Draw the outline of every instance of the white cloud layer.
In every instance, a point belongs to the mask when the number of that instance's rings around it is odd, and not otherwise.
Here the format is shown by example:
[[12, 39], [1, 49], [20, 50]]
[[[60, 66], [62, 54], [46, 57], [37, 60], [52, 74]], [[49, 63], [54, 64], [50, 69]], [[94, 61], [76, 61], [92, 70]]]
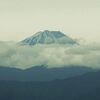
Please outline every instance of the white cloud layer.
[[8, 66], [20, 68], [24, 69], [27, 68], [38, 65], [42, 65], [44, 64], [48, 65], [49, 68], [54, 67], [61, 67], [69, 65], [75, 65], [88, 66], [94, 68], [100, 68], [100, 45], [98, 44], [84, 44], [72, 46], [60, 45], [43, 45], [27, 46], [23, 46], [18, 44], [12, 43], [1, 42], [0, 45], [0, 66]]

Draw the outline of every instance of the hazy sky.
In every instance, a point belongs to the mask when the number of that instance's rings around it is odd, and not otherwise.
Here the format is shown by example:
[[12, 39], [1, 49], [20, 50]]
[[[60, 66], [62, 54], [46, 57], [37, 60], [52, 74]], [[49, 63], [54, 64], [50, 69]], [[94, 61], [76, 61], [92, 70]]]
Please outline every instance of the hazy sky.
[[78, 37], [86, 38], [89, 42], [90, 40], [95, 41], [100, 41], [100, 0], [0, 0], [0, 40], [7, 40], [5, 41], [12, 40], [19, 40], [23, 39], [28, 36], [29, 36], [38, 31], [45, 30], [54, 30], [61, 31], [69, 35], [70, 36], [80, 38]]

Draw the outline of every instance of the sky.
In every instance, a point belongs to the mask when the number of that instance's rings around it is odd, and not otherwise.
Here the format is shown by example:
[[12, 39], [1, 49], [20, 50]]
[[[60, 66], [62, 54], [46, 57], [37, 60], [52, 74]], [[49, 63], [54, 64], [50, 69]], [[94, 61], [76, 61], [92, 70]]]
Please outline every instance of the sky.
[[30, 36], [39, 31], [46, 30], [54, 30], [61, 31], [67, 35], [72, 37], [75, 38], [81, 39], [94, 42], [94, 41], [98, 42], [96, 41], [100, 42], [100, 27], [99, 29], [100, 23], [100, 0], [0, 0], [0, 41], [10, 41], [14, 40], [15, 41], [19, 41], [25, 38]]

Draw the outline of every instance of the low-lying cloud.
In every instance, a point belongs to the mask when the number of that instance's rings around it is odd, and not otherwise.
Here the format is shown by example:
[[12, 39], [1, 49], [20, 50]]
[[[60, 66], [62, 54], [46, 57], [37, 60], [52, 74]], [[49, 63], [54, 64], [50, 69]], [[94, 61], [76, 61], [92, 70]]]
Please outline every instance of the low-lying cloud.
[[37, 45], [33, 46], [21, 45], [14, 43], [7, 43], [1, 42], [0, 45], [0, 66], [7, 66], [21, 68], [23, 69], [38, 65], [48, 65], [49, 68], [54, 67], [62, 67], [70, 65], [72, 65], [77, 66], [75, 65], [82, 66], [86, 66], [94, 68], [100, 68], [100, 45], [98, 44], [84, 44], [71, 46], [63, 45]]

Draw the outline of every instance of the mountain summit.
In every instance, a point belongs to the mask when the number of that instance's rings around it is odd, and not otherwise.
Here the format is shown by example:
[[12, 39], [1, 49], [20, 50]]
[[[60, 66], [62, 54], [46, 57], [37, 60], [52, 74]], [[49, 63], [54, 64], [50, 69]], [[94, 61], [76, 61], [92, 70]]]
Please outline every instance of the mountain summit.
[[41, 32], [43, 31], [38, 32], [32, 36], [23, 40], [23, 41], [20, 42], [23, 44], [31, 45], [40, 44], [76, 44], [76, 41], [75, 41], [69, 37], [67, 36], [63, 33], [59, 31], [52, 31], [44, 30], [46, 31]]

